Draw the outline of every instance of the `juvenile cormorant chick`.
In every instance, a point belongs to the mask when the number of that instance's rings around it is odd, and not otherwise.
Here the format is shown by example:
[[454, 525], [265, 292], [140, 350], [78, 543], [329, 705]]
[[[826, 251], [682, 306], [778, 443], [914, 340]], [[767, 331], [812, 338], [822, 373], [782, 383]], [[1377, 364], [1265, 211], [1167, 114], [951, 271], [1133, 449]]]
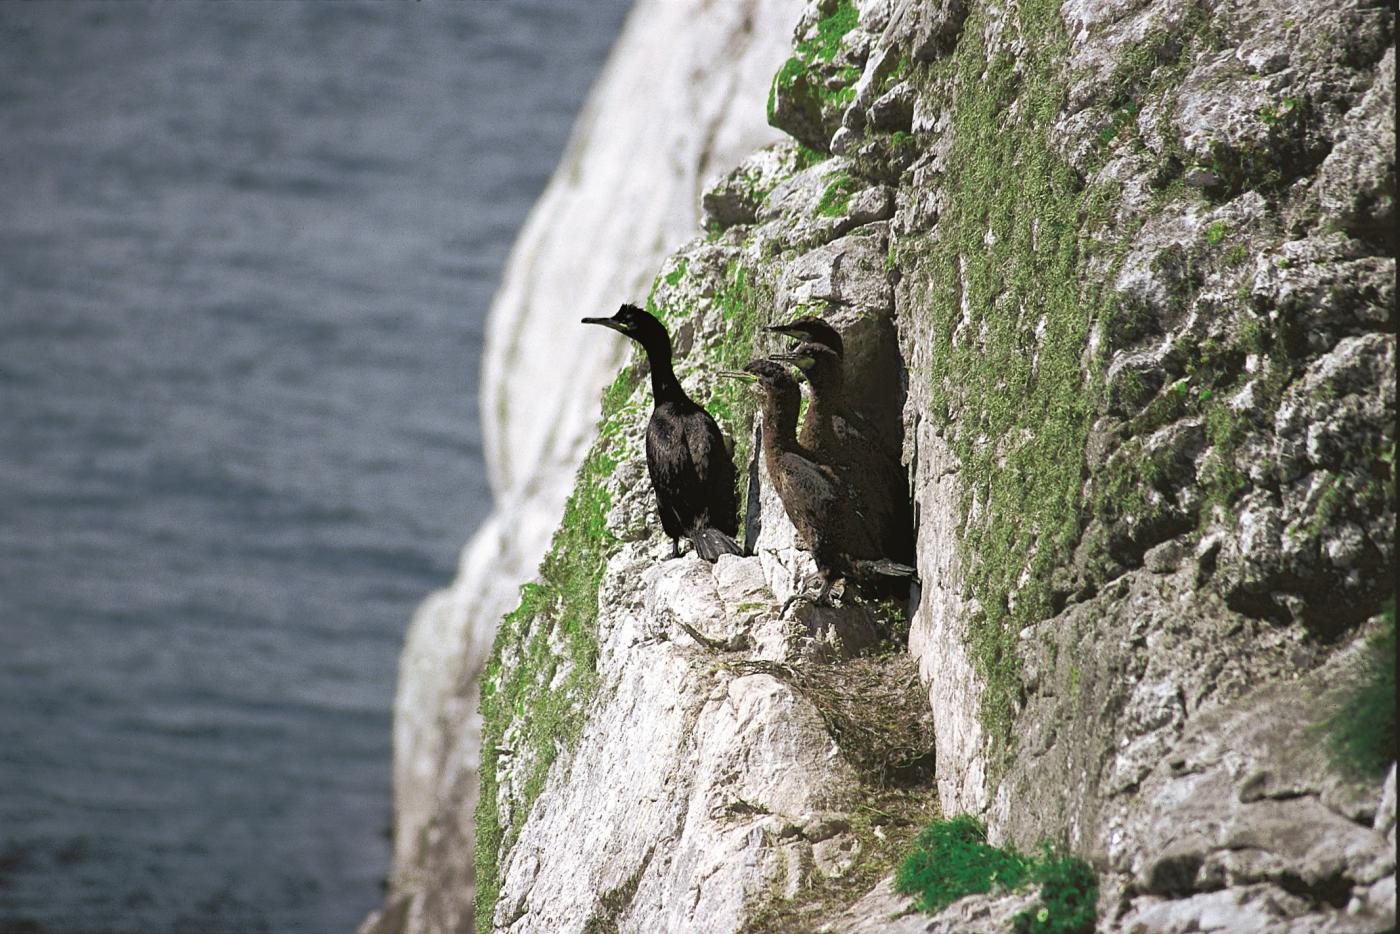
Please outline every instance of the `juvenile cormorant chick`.
[[907, 563], [914, 558], [912, 515], [906, 474], [901, 462], [880, 444], [878, 432], [848, 404], [845, 393], [843, 367], [839, 354], [827, 344], [808, 341], [798, 345], [791, 353], [773, 354], [772, 359], [795, 365], [810, 383], [810, 402], [798, 436], [799, 444], [813, 452], [817, 459], [836, 470], [854, 492], [856, 511], [868, 522], [885, 556]]
[[[830, 348], [834, 352], [836, 360], [844, 367], [844, 342], [839, 332], [822, 318], [814, 316], [805, 316], [786, 325], [770, 326], [767, 330], [785, 335], [793, 339], [795, 343], [811, 343]], [[881, 446], [890, 460], [898, 465], [902, 455], [902, 437], [890, 437], [889, 431], [882, 431], [875, 422], [867, 418], [864, 423], [871, 429], [865, 436]]]
[[733, 538], [738, 528], [735, 464], [714, 419], [687, 395], [673, 372], [671, 340], [664, 326], [654, 316], [633, 305], [623, 304], [612, 318], [582, 318], [582, 322], [612, 328], [640, 343], [646, 353], [650, 366], [654, 407], [646, 429], [646, 459], [664, 531], [672, 540], [672, 558], [680, 555], [679, 538], [688, 536], [698, 554], [707, 561], [715, 561], [720, 554], [742, 554]]
[[814, 599], [819, 603], [827, 603], [834, 580], [843, 577], [863, 578], [876, 574], [911, 576], [914, 569], [886, 560], [869, 526], [853, 507], [853, 491], [835, 470], [820, 461], [795, 438], [801, 391], [785, 366], [766, 358], [751, 362], [742, 372], [727, 371], [721, 374], [754, 382], [761, 395], [763, 450], [768, 474], [801, 541], [813, 556], [823, 581]]

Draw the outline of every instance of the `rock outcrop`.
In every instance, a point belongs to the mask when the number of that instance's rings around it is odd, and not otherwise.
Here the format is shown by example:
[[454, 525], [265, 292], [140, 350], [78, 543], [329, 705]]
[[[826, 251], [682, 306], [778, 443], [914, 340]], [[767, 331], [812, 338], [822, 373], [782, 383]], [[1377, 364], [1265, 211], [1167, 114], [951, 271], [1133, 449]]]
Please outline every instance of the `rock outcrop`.
[[[751, 154], [704, 194], [705, 232], [660, 263], [646, 303], [672, 330], [680, 378], [732, 436], [741, 469], [753, 455], [754, 400], [715, 374], [779, 347], [763, 325], [818, 312], [844, 331], [853, 398], [903, 445], [916, 509], [920, 584], [911, 615], [848, 595], [841, 609], [778, 610], [813, 571], [771, 490], [760, 482], [756, 556], [668, 560], [640, 458], [649, 395], [636, 359], [615, 379], [541, 571], [502, 624], [483, 675], [482, 798], [476, 812], [479, 925], [509, 931], [1006, 931], [1037, 897], [1024, 891], [963, 899], [935, 918], [909, 913], [886, 876], [915, 832], [940, 811], [982, 816], [994, 839], [1029, 849], [1047, 840], [1087, 860], [1098, 874], [1101, 930], [1376, 931], [1395, 925], [1395, 777], [1357, 775], [1335, 765], [1321, 726], [1361, 677], [1366, 641], [1395, 582], [1394, 10], [1335, 0], [1308, 5], [1174, 0], [992, 4], [944, 0], [816, 0], [799, 16], [790, 58], [774, 71], [768, 118], [795, 138]], [[447, 783], [418, 826], [465, 828], [471, 795]], [[425, 881], [417, 898], [457, 900], [451, 919], [466, 917], [460, 890]], [[466, 716], [430, 702], [407, 717]]]
[[575, 471], [591, 440], [599, 394], [626, 353], [622, 340], [572, 340], [566, 356], [521, 353], [525, 346], [560, 348], [558, 334], [572, 333], [583, 314], [607, 313], [644, 292], [660, 260], [694, 233], [700, 194], [709, 181], [747, 153], [780, 135], [765, 124], [761, 101], [768, 78], [788, 49], [787, 30], [801, 8], [798, 0], [742, 0], [717, 7], [694, 0], [637, 0], [603, 72], [585, 104], [559, 167], [516, 241], [489, 316], [482, 380], [482, 426], [496, 507], [465, 548], [453, 586], [428, 598], [415, 615], [402, 653], [394, 712], [394, 853], [387, 907], [376, 919], [381, 931], [468, 930], [473, 892], [473, 810], [480, 739], [478, 680], [500, 619], [519, 599], [519, 585], [533, 574], [557, 524]]

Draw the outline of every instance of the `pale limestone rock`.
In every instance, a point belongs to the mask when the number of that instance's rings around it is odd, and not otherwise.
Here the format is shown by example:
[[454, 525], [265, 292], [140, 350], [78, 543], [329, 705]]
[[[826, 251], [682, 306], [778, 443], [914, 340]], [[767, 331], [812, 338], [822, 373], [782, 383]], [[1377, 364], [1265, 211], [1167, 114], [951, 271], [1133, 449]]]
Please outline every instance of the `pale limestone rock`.
[[[632, 879], [634, 894], [611, 918], [625, 930], [735, 930], [744, 922], [746, 903], [778, 883], [814, 859], [813, 846], [786, 830], [810, 824], [857, 782], [809, 701], [785, 681], [765, 673], [749, 674], [715, 665], [721, 659], [686, 635], [688, 625], [711, 637], [727, 634], [724, 608], [762, 598], [760, 617], [776, 617], [777, 601], [755, 578], [759, 560], [727, 558], [713, 566], [693, 557], [656, 563], [654, 550], [639, 544], [626, 546], [610, 563], [606, 578], [613, 582], [600, 605], [599, 697], [572, 760], [558, 762], [504, 864], [495, 924], [508, 931], [578, 931], [605, 910], [598, 898]], [[839, 867], [847, 848], [830, 842], [816, 863]]]
[[[861, 29], [843, 39], [836, 65], [862, 75], [841, 118], [844, 155], [797, 172], [791, 145], [758, 154], [710, 190], [714, 240], [693, 242], [660, 269], [688, 268], [680, 284], [657, 284], [656, 302], [675, 311], [678, 353], [721, 347], [731, 327], [722, 315], [683, 312], [726, 287], [738, 261], [773, 292], [761, 324], [817, 309], [846, 332], [857, 398], [904, 411], [886, 427], [902, 436], [916, 504], [921, 593], [908, 642], [937, 720], [938, 792], [945, 812], [984, 815], [993, 838], [1030, 849], [1042, 838], [1060, 841], [1099, 870], [1103, 931], [1374, 931], [1394, 924], [1394, 769], [1385, 786], [1341, 777], [1305, 725], [1335, 707], [1355, 665], [1376, 582], [1394, 569], [1394, 508], [1366, 506], [1369, 448], [1394, 412], [1394, 260], [1363, 216], [1393, 194], [1393, 160], [1368, 145], [1394, 107], [1388, 10], [1331, 2], [1300, 8], [1248, 0], [1235, 17], [1179, 0], [1063, 3], [1069, 96], [1049, 142], [1084, 183], [1119, 191], [1093, 235], [1107, 245], [1087, 266], [1130, 313], [1092, 323], [1082, 365], [1104, 364], [1107, 395], [1087, 439], [1081, 537], [1067, 566], [1054, 569], [1052, 610], [1014, 640], [1023, 675], [1013, 700], [1015, 756], [996, 765], [979, 714], [984, 692], [965, 639], [977, 606], [963, 537], [990, 507], [966, 489], [950, 438], [962, 413], [934, 411], [927, 381], [943, 339], [962, 349], [982, 342], [966, 292], [950, 334], [932, 333], [914, 286], [928, 271], [904, 248], [958, 208], [946, 191], [956, 127], [946, 86], [877, 90], [900, 51], [935, 60], [957, 43], [971, 7], [991, 49], [1016, 61], [1025, 47], [1012, 7], [917, 0], [859, 3]], [[524, 830], [504, 858], [496, 923], [512, 931], [577, 930], [592, 920], [627, 931], [734, 930], [772, 899], [803, 899], [814, 879], [847, 874], [865, 852], [830, 797], [856, 782], [812, 703], [780, 673], [859, 652], [875, 635], [859, 610], [776, 609], [815, 572], [771, 490], [763, 491], [757, 557], [667, 561], [639, 459], [616, 470], [608, 526], [624, 544], [611, 561], [600, 592], [598, 690], [577, 748], [564, 750], [528, 815], [521, 804], [522, 765], [504, 757], [498, 778], [503, 817]], [[418, 673], [413, 716], [441, 719], [405, 730], [404, 746], [428, 750], [407, 778], [458, 809], [423, 809], [414, 846], [444, 849], [448, 872], [409, 879], [432, 897], [393, 903], [383, 922], [451, 923], [440, 879], [462, 878], [460, 841], [470, 833], [465, 771], [439, 773], [425, 761], [472, 762], [461, 667], [434, 670], [422, 639], [464, 647], [466, 589], [428, 604], [403, 663]], [[932, 918], [913, 914], [886, 881], [828, 923], [830, 931], [1003, 931], [1037, 900], [1034, 891], [966, 898]], [[503, 495], [560, 503], [565, 483], [547, 466], [576, 458], [580, 444], [512, 423], [513, 437], [541, 471], [527, 478], [500, 456], [492, 464]], [[1224, 404], [1239, 427], [1227, 437], [1201, 408], [1212, 365], [1245, 373]], [[1140, 480], [1141, 506], [1117, 511], [1094, 505], [1108, 467]], [[918, 147], [906, 163], [881, 154], [880, 130], [901, 123], [907, 106]], [[497, 527], [476, 557], [519, 570], [518, 540]], [[1209, 508], [1203, 477], [1232, 469], [1241, 486], [1224, 507]], [[713, 378], [689, 365], [680, 376], [697, 398], [707, 398]], [[1294, 366], [1280, 387], [1266, 362], [1283, 344]], [[806, 37], [833, 3], [808, 3], [797, 32]], [[542, 509], [534, 534], [538, 553], [555, 513]], [[1027, 328], [1026, 351], [1039, 364], [1041, 329]], [[1024, 439], [985, 438], [1000, 451]], [[988, 229], [976, 250], [999, 246]]]
[[697, 221], [699, 196], [709, 179], [778, 134], [764, 124], [760, 102], [769, 79], [788, 51], [787, 33], [801, 6], [794, 0], [748, 0], [711, 9], [699, 0], [638, 0], [598, 84], [589, 96], [558, 169], [519, 235], [489, 315], [482, 384], [482, 427], [496, 508], [464, 550], [455, 583], [423, 604], [408, 632], [400, 667], [394, 730], [395, 837], [390, 903], [421, 892], [403, 930], [458, 929], [469, 920], [472, 895], [472, 821], [480, 727], [477, 712], [477, 681], [498, 621], [516, 603], [518, 586], [532, 574], [549, 541], [596, 418], [598, 393], [621, 360], [625, 342], [598, 334], [572, 343], [567, 368], [550, 355], [521, 353], [525, 346], [551, 345], [558, 329], [573, 329], [583, 314], [609, 314], [619, 303], [643, 298], [663, 256], [690, 235]]

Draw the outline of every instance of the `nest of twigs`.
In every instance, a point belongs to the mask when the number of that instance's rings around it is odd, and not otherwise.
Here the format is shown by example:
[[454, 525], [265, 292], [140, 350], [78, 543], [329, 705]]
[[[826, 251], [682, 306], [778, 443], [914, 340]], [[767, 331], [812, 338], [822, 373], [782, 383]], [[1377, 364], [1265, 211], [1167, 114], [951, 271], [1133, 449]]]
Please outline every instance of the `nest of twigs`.
[[922, 784], [933, 775], [935, 762], [933, 717], [926, 694], [919, 683], [916, 662], [905, 654], [862, 657], [844, 661], [798, 666], [755, 660], [740, 662], [734, 666], [741, 671], [767, 673], [790, 684], [813, 703], [844, 758], [869, 781], [882, 787]]

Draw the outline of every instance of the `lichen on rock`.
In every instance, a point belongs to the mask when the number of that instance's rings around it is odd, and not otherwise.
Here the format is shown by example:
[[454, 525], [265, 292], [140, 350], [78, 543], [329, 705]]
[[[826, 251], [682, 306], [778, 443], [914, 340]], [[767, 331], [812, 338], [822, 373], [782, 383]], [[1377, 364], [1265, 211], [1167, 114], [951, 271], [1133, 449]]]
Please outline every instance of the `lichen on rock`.
[[773, 80], [769, 119], [795, 137], [748, 157], [703, 194], [704, 232], [659, 265], [646, 305], [672, 330], [680, 379], [732, 437], [741, 475], [753, 460], [754, 401], [743, 386], [714, 376], [780, 347], [764, 325], [819, 313], [844, 332], [853, 398], [903, 445], [917, 515], [919, 599], [908, 621], [861, 604], [777, 612], [814, 570], [769, 486], [757, 488], [755, 557], [666, 560], [639, 443], [649, 404], [638, 359], [619, 374], [549, 558], [499, 632], [484, 691], [483, 792], [478, 815], [479, 928], [514, 930], [1001, 930], [1025, 927], [1034, 892], [990, 893], [957, 901], [934, 917], [912, 914], [885, 879], [919, 829], [942, 812], [978, 816], [993, 842], [1029, 851], [1049, 841], [1097, 871], [1100, 930], [1375, 930], [1394, 924], [1394, 777], [1341, 769], [1322, 733], [1366, 671], [1357, 659], [1395, 582], [1394, 10], [1330, 0], [1303, 8], [1245, 0], [1218, 7], [1184, 0], [963, 2], [959, 0], [812, 0], [796, 26], [793, 55]]

